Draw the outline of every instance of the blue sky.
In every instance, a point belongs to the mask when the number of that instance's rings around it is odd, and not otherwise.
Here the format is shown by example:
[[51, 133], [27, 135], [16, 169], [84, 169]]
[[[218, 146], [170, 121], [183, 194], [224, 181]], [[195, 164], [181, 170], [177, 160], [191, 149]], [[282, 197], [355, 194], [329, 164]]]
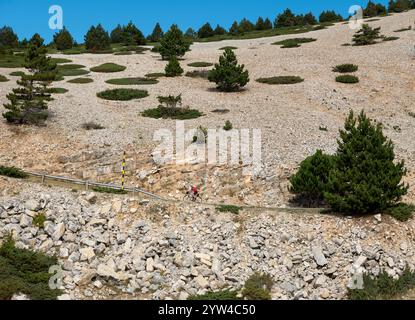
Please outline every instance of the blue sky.
[[[11, 26], [20, 38], [30, 38], [36, 31], [49, 42], [56, 31], [49, 29], [49, 6], [54, 5], [60, 5], [63, 10], [63, 18], [64, 24], [73, 35], [78, 42], [83, 42], [83, 36], [91, 25], [102, 23], [107, 30], [113, 29], [118, 23], [125, 24], [132, 20], [146, 35], [151, 32], [156, 22], [160, 22], [165, 31], [172, 23], [176, 23], [184, 30], [191, 27], [197, 30], [204, 22], [209, 22], [213, 25], [219, 24], [228, 29], [234, 20], [239, 20], [245, 17], [255, 22], [258, 16], [268, 17], [274, 20], [277, 14], [281, 12], [287, 7], [297, 14], [312, 11], [317, 17], [322, 10], [333, 9], [347, 17], [349, 7], [355, 4], [365, 6], [369, 0], [293, 0], [289, 1], [267, 0], [211, 0], [207, 1], [189, 0], [157, 0], [153, 1], [143, 0], [42, 0], [0, 0], [0, 26], [7, 25]], [[375, 1], [386, 5], [388, 0]]]

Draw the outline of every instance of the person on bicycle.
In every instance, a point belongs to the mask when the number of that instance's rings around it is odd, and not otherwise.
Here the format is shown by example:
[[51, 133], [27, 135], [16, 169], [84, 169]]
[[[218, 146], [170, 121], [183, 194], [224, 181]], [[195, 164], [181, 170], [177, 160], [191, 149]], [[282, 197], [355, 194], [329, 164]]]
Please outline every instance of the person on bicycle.
[[193, 186], [191, 190], [191, 192], [194, 198], [197, 198], [199, 196], [199, 192], [197, 186]]

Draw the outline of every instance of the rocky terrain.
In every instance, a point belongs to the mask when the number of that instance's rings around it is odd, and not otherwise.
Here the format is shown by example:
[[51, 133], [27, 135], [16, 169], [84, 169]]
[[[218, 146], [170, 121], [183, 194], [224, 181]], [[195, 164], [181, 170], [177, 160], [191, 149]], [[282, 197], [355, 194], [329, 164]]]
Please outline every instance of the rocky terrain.
[[[376, 276], [382, 269], [392, 276], [398, 276], [406, 266], [415, 267], [414, 226], [415, 222], [399, 223], [386, 216], [359, 218], [349, 218], [309, 213], [291, 213], [287, 211], [245, 210], [238, 215], [219, 213], [212, 207], [168, 204], [140, 198], [104, 196], [83, 192], [74, 192], [1, 178], [0, 182], [3, 192], [0, 198], [0, 238], [12, 232], [19, 247], [30, 248], [57, 255], [63, 270], [64, 295], [60, 299], [185, 299], [190, 295], [226, 288], [239, 289], [250, 275], [256, 271], [270, 273], [275, 283], [272, 293], [273, 299], [344, 299], [354, 272], [360, 269]], [[47, 218], [43, 228], [33, 227], [33, 218], [42, 211]]]

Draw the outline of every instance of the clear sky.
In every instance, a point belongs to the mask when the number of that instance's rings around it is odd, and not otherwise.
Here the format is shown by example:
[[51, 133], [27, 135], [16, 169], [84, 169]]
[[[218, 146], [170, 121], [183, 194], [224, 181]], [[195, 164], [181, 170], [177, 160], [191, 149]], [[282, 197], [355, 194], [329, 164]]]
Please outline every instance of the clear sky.
[[[197, 30], [204, 22], [209, 22], [215, 27], [217, 23], [228, 29], [234, 20], [240, 20], [245, 17], [255, 22], [258, 16], [269, 17], [273, 21], [278, 13], [282, 12], [287, 7], [297, 14], [311, 12], [318, 16], [322, 10], [333, 9], [347, 18], [349, 8], [353, 5], [366, 6], [368, 0], [290, 0], [286, 1], [276, 0], [209, 0], [205, 1], [197, 0], [121, 0], [117, 1], [111, 0], [0, 0], [0, 26], [7, 25], [11, 26], [20, 38], [30, 38], [36, 31], [49, 42], [56, 31], [49, 28], [49, 7], [53, 5], [60, 5], [63, 10], [63, 18], [64, 24], [79, 43], [83, 42], [83, 36], [91, 25], [102, 23], [105, 28], [110, 31], [119, 23], [125, 24], [132, 20], [146, 35], [151, 32], [156, 22], [160, 22], [165, 31], [172, 23], [176, 23], [184, 30], [191, 27]], [[373, 1], [386, 5], [388, 0]]]

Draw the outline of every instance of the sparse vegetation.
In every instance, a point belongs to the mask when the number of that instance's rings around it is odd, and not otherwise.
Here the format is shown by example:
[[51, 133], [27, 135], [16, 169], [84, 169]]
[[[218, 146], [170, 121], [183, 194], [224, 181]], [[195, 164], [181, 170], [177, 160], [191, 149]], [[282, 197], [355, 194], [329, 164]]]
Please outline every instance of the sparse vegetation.
[[5, 82], [9, 81], [9, 79], [2, 75], [0, 75], [0, 82]]
[[13, 178], [22, 179], [27, 178], [27, 174], [25, 172], [18, 168], [14, 167], [9, 167], [0, 165], [0, 176], [5, 176]]
[[82, 128], [88, 131], [93, 130], [101, 130], [106, 128], [101, 125], [97, 123], [93, 122], [87, 122], [82, 125]]
[[223, 213], [230, 213], [238, 215], [240, 213], [241, 209], [240, 207], [232, 205], [222, 205], [218, 207], [217, 206], [216, 210]]
[[142, 114], [142, 116], [151, 118], [160, 119], [169, 119], [184, 120], [195, 119], [204, 115], [198, 111], [193, 109], [180, 107], [182, 103], [181, 95], [177, 96], [159, 96], [158, 99], [160, 104], [157, 108], [145, 110]]
[[165, 77], [165, 73], [159, 72], [157, 73], [150, 73], [145, 75], [145, 77], [149, 78], [158, 79], [158, 78]]
[[10, 300], [14, 294], [24, 294], [28, 296], [33, 300], [55, 300], [61, 294], [61, 290], [52, 290], [49, 286], [49, 280], [51, 276], [48, 269], [52, 266], [59, 264], [56, 258], [47, 256], [42, 253], [29, 250], [16, 248], [15, 243], [10, 235], [3, 243], [0, 248], [0, 300]]
[[186, 73], [186, 77], [197, 78], [208, 79], [210, 70], [194, 70]]
[[126, 67], [113, 63], [107, 63], [91, 68], [90, 70], [94, 72], [103, 73], [111, 73], [120, 72], [126, 70]]
[[38, 215], [37, 213], [33, 219], [33, 223], [32, 221], [33, 226], [34, 226], [38, 228], [43, 229], [44, 227], [44, 225], [47, 219], [46, 220], [46, 216], [44, 212], [39, 212]]
[[225, 51], [229, 49], [232, 50], [237, 50], [238, 48], [239, 47], [229, 46], [224, 46], [226, 47], [222, 47], [218, 50]]
[[233, 130], [233, 127], [232, 123], [228, 120], [227, 120], [223, 128], [225, 131], [229, 131]]
[[60, 88], [54, 87], [55, 88], [50, 88], [45, 92], [52, 94], [64, 94], [68, 92], [68, 90], [64, 88]]
[[410, 205], [402, 203], [399, 204], [391, 207], [385, 210], [385, 213], [391, 216], [397, 220], [403, 222], [407, 221], [412, 218], [415, 211], [415, 205]]
[[97, 94], [98, 97], [104, 99], [108, 100], [121, 101], [127, 101], [135, 99], [140, 99], [144, 98], [148, 96], [148, 92], [144, 90], [130, 89], [112, 89], [114, 90], [109, 90], [103, 91]]
[[359, 82], [359, 78], [355, 76], [351, 75], [341, 75], [336, 77], [336, 82], [348, 84], [354, 84]]
[[267, 274], [255, 273], [245, 282], [244, 288], [242, 292], [243, 297], [248, 300], [270, 300], [271, 296], [270, 292], [271, 292], [273, 285], [273, 280], [271, 276]]
[[16, 71], [12, 72], [9, 74], [10, 76], [21, 77], [25, 75], [26, 74], [22, 71]]
[[127, 78], [111, 79], [106, 81], [106, 83], [116, 85], [151, 85], [156, 84], [159, 82], [155, 79], [147, 78], [141, 78], [137, 77], [139, 78]]
[[288, 39], [280, 41], [273, 43], [273, 45], [279, 45], [283, 48], [291, 48], [300, 47], [301, 44], [313, 42], [318, 40], [317, 39], [311, 38], [291, 38], [293, 39]]
[[77, 78], [67, 81], [68, 83], [79, 84], [85, 84], [92, 83], [93, 81], [93, 79], [89, 78]]
[[395, 41], [400, 39], [400, 38], [395, 36], [391, 36], [389, 37], [385, 37], [381, 40], [385, 42], [390, 41]]
[[397, 299], [415, 287], [415, 274], [408, 266], [399, 278], [395, 279], [384, 271], [381, 272], [377, 277], [373, 277], [367, 274], [363, 274], [363, 289], [348, 289], [348, 296], [350, 300], [392, 300]]
[[304, 80], [303, 78], [296, 76], [277, 76], [275, 77], [265, 78], [261, 78], [256, 80], [257, 82], [266, 84], [275, 85], [279, 85], [294, 84], [303, 82]]
[[92, 190], [98, 193], [112, 194], [116, 194], [121, 195], [128, 194], [128, 192], [124, 190], [119, 189], [115, 189], [103, 187], [93, 187]]
[[340, 64], [342, 65], [338, 65], [333, 68], [333, 72], [342, 73], [350, 73], [358, 71], [359, 66], [352, 64]]
[[203, 62], [196, 62], [188, 64], [188, 66], [198, 68], [209, 67], [214, 65], [213, 63]]
[[402, 28], [394, 31], [396, 33], [408, 31], [412, 30], [412, 26], [410, 26], [406, 28]]

